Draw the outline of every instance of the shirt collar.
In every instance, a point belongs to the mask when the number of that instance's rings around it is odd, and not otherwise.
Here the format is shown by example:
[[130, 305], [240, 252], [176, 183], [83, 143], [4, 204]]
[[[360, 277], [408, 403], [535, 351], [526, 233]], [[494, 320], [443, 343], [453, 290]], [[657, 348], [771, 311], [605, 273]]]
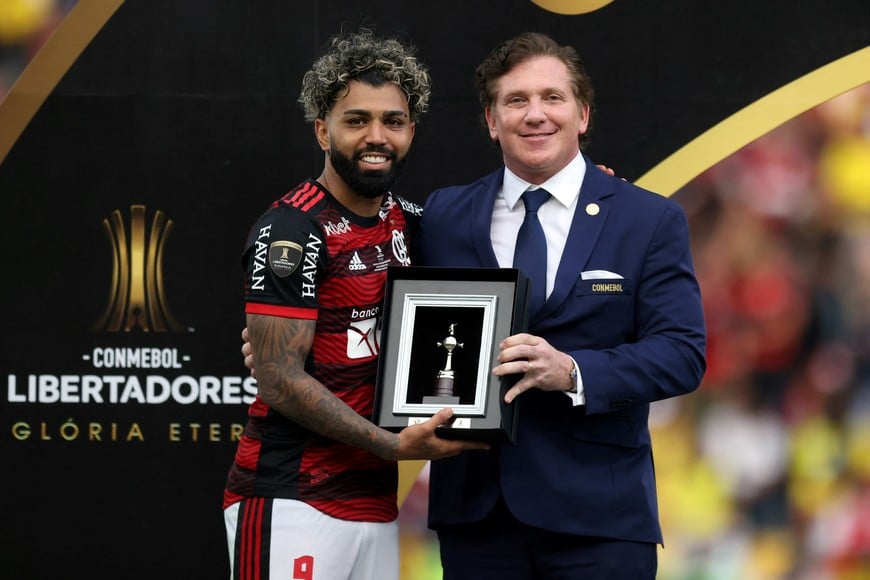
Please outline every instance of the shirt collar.
[[564, 168], [539, 186], [535, 186], [517, 176], [505, 166], [502, 191], [507, 206], [513, 210], [524, 192], [530, 188], [542, 187], [566, 207], [570, 206], [579, 195], [580, 185], [585, 177], [586, 164], [582, 154], [579, 154]]

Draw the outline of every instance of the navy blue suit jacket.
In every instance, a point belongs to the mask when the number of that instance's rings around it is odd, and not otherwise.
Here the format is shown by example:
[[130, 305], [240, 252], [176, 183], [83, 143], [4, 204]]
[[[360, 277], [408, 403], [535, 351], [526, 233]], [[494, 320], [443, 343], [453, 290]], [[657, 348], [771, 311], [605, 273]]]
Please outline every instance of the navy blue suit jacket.
[[[697, 388], [705, 371], [705, 331], [700, 295], [690, 254], [687, 220], [681, 208], [669, 199], [603, 173], [586, 158], [587, 167], [574, 219], [552, 292], [543, 308], [530, 321], [529, 332], [540, 336], [578, 361], [585, 389], [586, 405], [574, 407], [566, 394], [533, 389], [521, 394], [516, 444], [483, 452], [467, 452], [457, 457], [431, 462], [429, 524], [433, 529], [480, 520], [492, 509], [500, 493], [514, 516], [526, 524], [558, 532], [636, 541], [662, 543], [648, 420], [650, 402], [688, 393]], [[468, 185], [435, 190], [426, 201], [417, 249], [425, 266], [498, 268], [490, 238], [490, 224], [496, 197], [502, 182], [503, 168]]]

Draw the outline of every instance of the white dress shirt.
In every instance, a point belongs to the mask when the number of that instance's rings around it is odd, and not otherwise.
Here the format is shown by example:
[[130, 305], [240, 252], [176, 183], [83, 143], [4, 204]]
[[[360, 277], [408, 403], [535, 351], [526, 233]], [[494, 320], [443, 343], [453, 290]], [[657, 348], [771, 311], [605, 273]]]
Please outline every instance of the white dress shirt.
[[[553, 196], [537, 210], [547, 242], [547, 262], [546, 297], [551, 293], [573, 219], [586, 169], [585, 159], [579, 154], [564, 168], [542, 184], [534, 185], [518, 177], [506, 167], [502, 186], [496, 198], [491, 225], [491, 241], [499, 266], [505, 268], [512, 268], [517, 235], [525, 215], [524, 205], [521, 201], [522, 194], [528, 189], [544, 188]], [[585, 404], [585, 397], [578, 368], [578, 380], [577, 393], [565, 393], [573, 399], [575, 405]]]

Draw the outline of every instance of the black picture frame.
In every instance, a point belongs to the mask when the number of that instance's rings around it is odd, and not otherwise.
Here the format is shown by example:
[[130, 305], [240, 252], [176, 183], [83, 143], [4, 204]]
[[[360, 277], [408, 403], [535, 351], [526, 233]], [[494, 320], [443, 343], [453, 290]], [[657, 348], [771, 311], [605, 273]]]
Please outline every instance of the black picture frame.
[[521, 376], [494, 377], [491, 372], [499, 351], [499, 343], [506, 337], [526, 330], [529, 282], [518, 269], [486, 268], [442, 268], [413, 266], [388, 268], [382, 323], [373, 419], [380, 427], [397, 432], [410, 425], [426, 421], [447, 405], [455, 411], [451, 425], [439, 428], [439, 435], [445, 438], [479, 440], [495, 444], [512, 444], [515, 440], [519, 398], [509, 405], [503, 401], [504, 394]]

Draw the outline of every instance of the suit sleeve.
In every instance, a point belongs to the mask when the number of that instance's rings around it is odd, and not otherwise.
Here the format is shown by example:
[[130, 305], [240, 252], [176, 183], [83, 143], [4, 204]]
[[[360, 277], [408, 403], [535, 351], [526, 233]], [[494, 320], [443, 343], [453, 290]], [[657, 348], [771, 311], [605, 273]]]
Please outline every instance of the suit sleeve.
[[635, 338], [622, 344], [600, 350], [582, 349], [569, 352], [581, 368], [586, 400], [586, 413], [591, 414], [614, 412], [636, 404], [647, 403], [691, 392], [698, 387], [706, 367], [705, 356], [706, 338], [700, 292], [691, 257], [687, 220], [681, 208], [669, 200], [643, 256], [642, 274], [636, 288], [635, 321]]

